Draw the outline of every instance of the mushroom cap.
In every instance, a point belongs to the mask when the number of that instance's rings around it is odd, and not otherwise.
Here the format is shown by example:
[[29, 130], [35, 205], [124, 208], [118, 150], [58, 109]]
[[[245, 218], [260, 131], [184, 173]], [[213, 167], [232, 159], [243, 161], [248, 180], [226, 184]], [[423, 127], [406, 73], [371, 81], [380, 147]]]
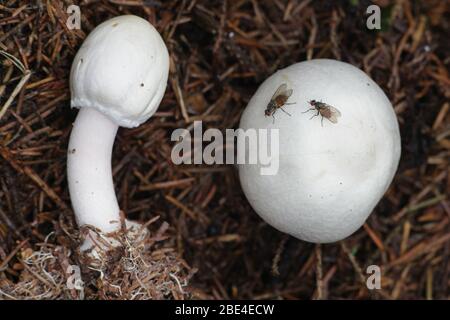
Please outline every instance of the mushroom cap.
[[97, 109], [119, 125], [126, 127], [135, 127], [146, 121], [156, 110], [165, 92], [169, 68], [169, 55], [163, 40], [155, 28], [147, 21], [139, 17], [131, 15], [126, 15], [113, 18], [104, 22], [95, 28], [85, 40], [77, 53], [72, 65], [70, 78], [72, 98], [70, 107], [88, 107]]
[[[355, 232], [366, 220], [391, 183], [397, 168], [401, 151], [399, 128], [395, 113], [390, 102], [380, 87], [363, 72], [350, 64], [328, 59], [318, 59], [292, 65], [275, 73], [262, 83], [241, 116], [240, 127], [245, 130], [252, 128], [260, 129], [279, 128], [279, 167], [276, 175], [260, 175], [260, 169], [265, 165], [245, 164], [239, 166], [239, 176], [243, 190], [252, 207], [264, 220], [277, 229], [305, 241], [320, 243], [339, 241]], [[272, 117], [265, 117], [264, 112], [274, 92], [283, 83], [294, 90], [287, 102], [296, 104], [283, 107], [292, 117], [277, 109], [274, 124]], [[324, 118], [322, 127], [320, 115], [310, 119], [317, 111], [302, 113], [311, 108], [310, 100], [322, 101], [338, 109], [342, 115], [335, 124]], [[246, 153], [255, 147], [250, 146]]]

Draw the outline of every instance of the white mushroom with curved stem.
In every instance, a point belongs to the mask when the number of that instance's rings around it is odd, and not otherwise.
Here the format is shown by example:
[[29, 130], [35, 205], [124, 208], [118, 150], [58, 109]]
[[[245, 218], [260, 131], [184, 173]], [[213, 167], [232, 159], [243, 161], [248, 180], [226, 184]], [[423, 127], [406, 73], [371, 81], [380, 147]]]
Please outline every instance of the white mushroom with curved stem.
[[[120, 211], [114, 188], [111, 167], [111, 155], [115, 137], [119, 126], [136, 127], [151, 117], [156, 110], [164, 94], [168, 78], [169, 64], [169, 55], [163, 40], [155, 28], [147, 21], [136, 16], [128, 15], [113, 18], [97, 26], [84, 41], [73, 62], [70, 78], [71, 90], [71, 106], [80, 109], [72, 129], [68, 150], [67, 168], [69, 189], [73, 208], [79, 226], [89, 225], [99, 229], [102, 233], [109, 233], [120, 229]], [[82, 250], [92, 248], [92, 239], [85, 239]], [[128, 227], [140, 225], [126, 221]]]
[[[239, 166], [239, 175], [243, 190], [254, 210], [266, 221], [279, 230], [306, 241], [320, 243], [339, 241], [355, 232], [366, 220], [391, 183], [397, 168], [401, 152], [399, 128], [395, 113], [387, 97], [375, 82], [363, 72], [352, 65], [334, 60], [320, 59], [295, 64], [277, 72], [262, 83], [248, 104], [241, 118], [240, 126], [243, 130], [279, 128], [279, 169], [276, 175], [260, 175], [262, 165], [245, 164]], [[273, 94], [282, 83], [292, 90], [289, 100], [297, 103], [287, 108], [290, 115], [278, 112], [275, 123], [265, 114], [265, 109]], [[314, 107], [317, 111], [316, 118], [305, 112]]]

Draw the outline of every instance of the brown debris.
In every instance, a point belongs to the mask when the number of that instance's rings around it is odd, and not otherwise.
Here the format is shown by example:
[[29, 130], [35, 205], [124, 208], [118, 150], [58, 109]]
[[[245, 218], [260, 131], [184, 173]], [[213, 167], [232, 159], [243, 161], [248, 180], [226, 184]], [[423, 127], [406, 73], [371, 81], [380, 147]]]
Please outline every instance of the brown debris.
[[[165, 239], [162, 234], [160, 229], [152, 236], [148, 233], [142, 238], [127, 232], [118, 232], [114, 237], [120, 242], [122, 246], [101, 253], [101, 260], [95, 260], [86, 253], [82, 253], [77, 250], [73, 253], [66, 247], [52, 245], [48, 243], [38, 244], [40, 248], [34, 252], [30, 247], [24, 249], [25, 239], [11, 254], [16, 255], [17, 251], [21, 250], [17, 256], [18, 264], [15, 268], [21, 270], [19, 280], [15, 283], [7, 277], [0, 277], [0, 299], [117, 299], [136, 300], [159, 299], [185, 299], [191, 296], [187, 283], [196, 270], [191, 268], [179, 258], [172, 248], [161, 247], [158, 243]], [[11, 260], [11, 255], [2, 263], [2, 267]]]

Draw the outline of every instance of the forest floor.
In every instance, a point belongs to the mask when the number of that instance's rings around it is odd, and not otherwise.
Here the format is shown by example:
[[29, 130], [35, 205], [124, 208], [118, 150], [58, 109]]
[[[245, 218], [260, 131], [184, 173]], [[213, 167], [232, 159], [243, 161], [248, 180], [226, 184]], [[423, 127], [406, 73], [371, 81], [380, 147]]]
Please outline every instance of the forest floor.
[[[104, 273], [107, 283], [97, 281], [99, 272], [81, 269], [86, 286], [83, 296], [90, 299], [190, 298], [221, 299], [317, 299], [315, 245], [282, 234], [261, 220], [244, 197], [234, 166], [175, 165], [169, 160], [173, 143], [170, 138], [174, 128], [190, 128], [195, 120], [203, 120], [203, 128], [236, 128], [243, 110], [260, 83], [277, 70], [296, 62], [317, 58], [329, 58], [348, 62], [362, 69], [380, 85], [394, 106], [400, 125], [402, 140], [402, 155], [398, 171], [390, 188], [363, 227], [345, 241], [321, 246], [323, 281], [322, 299], [449, 299], [450, 213], [450, 142], [449, 13], [448, 2], [439, 0], [257, 1], [151, 1], [129, 0], [93, 1], [42, 1], [3, 0], [0, 6], [0, 299], [29, 298], [80, 298], [80, 292], [64, 288], [71, 275], [66, 267], [81, 265], [77, 253], [79, 235], [71, 207], [66, 179], [66, 161], [68, 138], [77, 111], [70, 108], [69, 72], [74, 55], [89, 31], [106, 19], [122, 14], [134, 14], [149, 20], [162, 35], [170, 52], [171, 68], [166, 94], [155, 116], [137, 129], [120, 129], [113, 150], [113, 174], [120, 205], [128, 218], [149, 224], [150, 235], [140, 253], [150, 265], [135, 261], [132, 250], [124, 255], [133, 264], [133, 270], [114, 267], [115, 259]], [[381, 266], [382, 289], [369, 291], [365, 283], [367, 265]], [[382, 8], [381, 30], [368, 30], [366, 8], [373, 2]], [[81, 11], [81, 30], [69, 30], [66, 24], [69, 14], [65, 11], [71, 3], [79, 4]]]

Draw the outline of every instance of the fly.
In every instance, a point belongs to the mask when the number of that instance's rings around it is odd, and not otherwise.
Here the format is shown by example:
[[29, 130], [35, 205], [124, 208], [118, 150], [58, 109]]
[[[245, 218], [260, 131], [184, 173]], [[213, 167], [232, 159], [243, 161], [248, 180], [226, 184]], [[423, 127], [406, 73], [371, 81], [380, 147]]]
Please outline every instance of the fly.
[[307, 111], [301, 113], [305, 113], [311, 111], [317, 111], [317, 114], [313, 115], [310, 119], [310, 121], [313, 117], [321, 115], [321, 124], [323, 127], [323, 118], [327, 119], [334, 124], [338, 122], [338, 117], [342, 116], [341, 115], [340, 111], [334, 107], [328, 104], [314, 100], [309, 101], [309, 103], [313, 108], [308, 109]]
[[288, 112], [283, 109], [284, 104], [285, 105], [289, 105], [294, 104], [296, 103], [287, 103], [287, 101], [292, 94], [293, 93], [293, 89], [287, 89], [287, 84], [283, 82], [278, 88], [273, 95], [268, 104], [266, 109], [265, 110], [265, 116], [272, 116], [273, 118], [273, 123], [275, 122], [275, 118], [274, 115], [277, 110], [280, 109], [288, 115], [291, 116]]

